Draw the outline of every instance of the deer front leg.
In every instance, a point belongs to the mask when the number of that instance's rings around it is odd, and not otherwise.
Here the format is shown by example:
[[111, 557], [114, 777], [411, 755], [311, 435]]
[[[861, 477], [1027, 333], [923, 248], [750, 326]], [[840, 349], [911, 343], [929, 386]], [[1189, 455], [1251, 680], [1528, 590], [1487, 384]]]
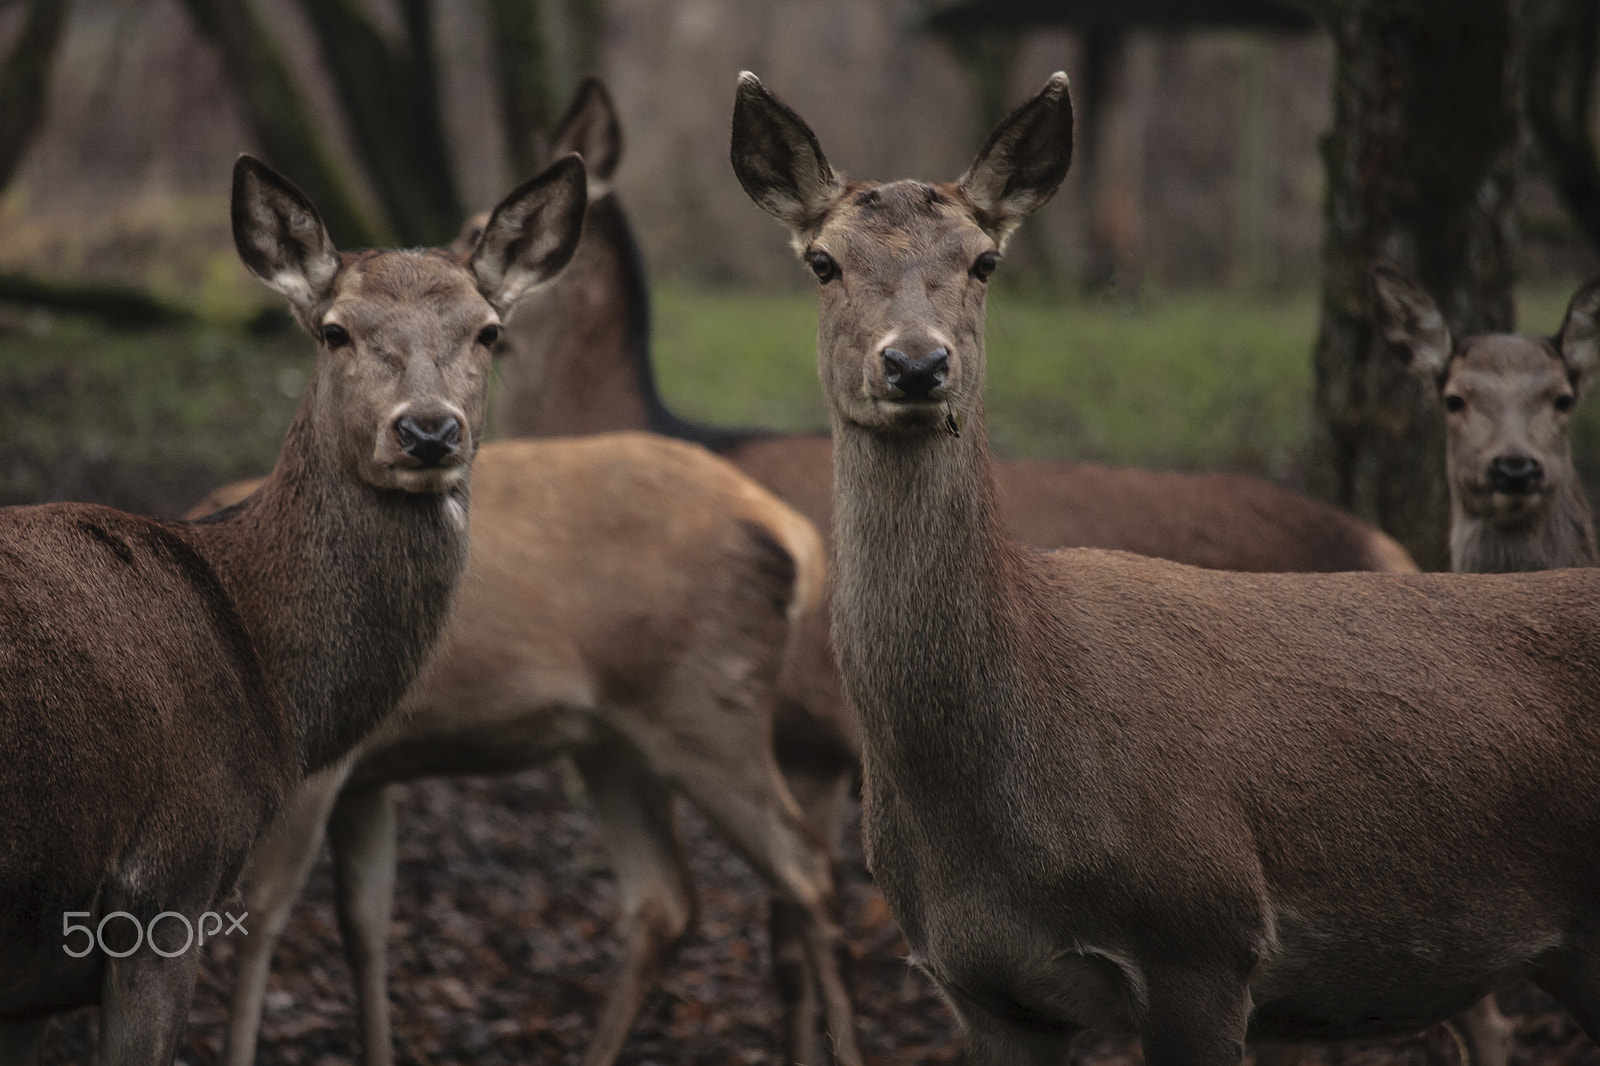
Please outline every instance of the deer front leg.
[[0, 1023], [0, 1066], [33, 1066], [38, 1060], [51, 1017], [47, 1015], [30, 1021]]
[[645, 999], [658, 983], [662, 969], [695, 919], [695, 904], [675, 820], [670, 791], [626, 744], [619, 741], [582, 750], [572, 756], [595, 808], [618, 883], [622, 909], [623, 947], [621, 963], [582, 1061], [584, 1066], [611, 1066], [621, 1052]]
[[1148, 1011], [1139, 1028], [1146, 1066], [1239, 1066], [1243, 1063], [1250, 1005], [1247, 983], [1240, 977], [1223, 972], [1168, 968], [1150, 971], [1146, 974], [1149, 1003]]
[[[102, 984], [98, 1062], [105, 1066], [171, 1066], [184, 1033], [195, 984], [200, 953], [193, 945], [176, 957], [164, 958], [145, 944], [127, 958], [108, 959]], [[176, 950], [182, 942], [163, 946], [164, 950]]]
[[1464, 1061], [1471, 1066], [1508, 1066], [1513, 1025], [1500, 1011], [1492, 993], [1451, 1019], [1447, 1024], [1456, 1034], [1461, 1044]]
[[395, 811], [387, 785], [341, 791], [328, 823], [328, 836], [336, 873], [338, 917], [345, 953], [356, 982], [364, 1064], [368, 1066], [389, 1066], [393, 1061], [387, 988], [387, 941], [392, 913], [397, 859]]
[[236, 977], [224, 1057], [225, 1066], [253, 1066], [273, 951], [318, 854], [329, 814], [349, 769], [348, 760], [322, 771], [305, 781], [284, 808], [268, 835], [257, 844], [243, 894], [244, 909], [250, 916], [249, 935], [235, 941]]

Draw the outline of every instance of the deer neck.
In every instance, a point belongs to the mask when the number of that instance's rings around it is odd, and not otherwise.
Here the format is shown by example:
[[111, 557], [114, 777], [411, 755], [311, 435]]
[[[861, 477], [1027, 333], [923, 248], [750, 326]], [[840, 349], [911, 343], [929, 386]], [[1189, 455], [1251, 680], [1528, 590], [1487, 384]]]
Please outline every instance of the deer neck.
[[304, 400], [273, 471], [259, 491], [242, 504], [190, 527], [234, 598], [267, 669], [286, 698], [307, 774], [345, 754], [393, 709], [425, 661], [443, 625], [467, 559], [467, 489], [464, 482], [443, 495], [384, 491], [342, 472], [311, 430], [314, 387]]
[[1539, 516], [1524, 525], [1506, 528], [1467, 513], [1458, 500], [1452, 500], [1451, 547], [1452, 571], [1461, 572], [1495, 573], [1600, 565], [1591, 509], [1576, 477], [1563, 481]]
[[1014, 652], [1012, 590], [1020, 569], [1020, 550], [1002, 534], [981, 414], [959, 434], [887, 434], [835, 419], [834, 641], [846, 687], [861, 716], [868, 761], [880, 767], [962, 765], [981, 777], [986, 752], [998, 766], [1007, 764], [1003, 747], [1015, 733], [1004, 720], [1015, 714], [1017, 686], [1007, 667]]
[[591, 204], [580, 249], [557, 282], [524, 298], [513, 318], [511, 352], [503, 366], [497, 422], [502, 433], [514, 436], [563, 436], [632, 429], [659, 429], [657, 422], [670, 417], [657, 391], [650, 358], [651, 305], [641, 257], [625, 217], [612, 195]]

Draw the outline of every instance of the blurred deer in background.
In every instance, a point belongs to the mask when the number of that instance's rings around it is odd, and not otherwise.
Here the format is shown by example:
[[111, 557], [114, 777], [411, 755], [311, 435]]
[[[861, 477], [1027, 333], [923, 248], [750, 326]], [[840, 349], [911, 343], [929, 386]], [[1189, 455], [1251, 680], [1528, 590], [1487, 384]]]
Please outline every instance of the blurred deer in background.
[[[338, 761], [391, 711], [432, 650], [466, 563], [469, 471], [482, 433], [491, 355], [501, 319], [524, 293], [561, 269], [577, 243], [585, 204], [583, 166], [570, 157], [515, 191], [493, 213], [481, 237], [464, 256], [438, 250], [338, 253], [306, 197], [265, 166], [245, 156], [234, 167], [232, 210], [234, 243], [248, 270], [288, 299], [298, 320], [320, 342], [315, 373], [272, 473], [250, 501], [201, 523], [166, 522], [76, 503], [0, 510], [0, 899], [0, 1062], [34, 1062], [52, 1012], [98, 1003], [101, 1064], [171, 1063], [186, 1022], [200, 955], [194, 924], [226, 900], [253, 845], [304, 777]], [[62, 934], [94, 932], [88, 944]]]
[[863, 740], [864, 825], [869, 863], [915, 955], [963, 1020], [971, 1063], [1060, 1065], [1085, 1027], [1138, 1034], [1149, 1066], [1231, 1066], [1242, 1061], [1245, 1038], [1316, 1040], [1404, 1034], [1454, 1015], [1514, 976], [1530, 975], [1600, 1039], [1600, 851], [1600, 573], [1585, 569], [1509, 575], [1238, 574], [1204, 570], [1118, 552], [1029, 550], [1006, 534], [982, 411], [986, 284], [1010, 235], [1059, 188], [1071, 157], [1072, 112], [1063, 73], [997, 127], [965, 174], [953, 184], [846, 182], [831, 170], [810, 127], [747, 73], [736, 91], [731, 160], [751, 199], [783, 222], [819, 285], [818, 369], [834, 432], [833, 640]]

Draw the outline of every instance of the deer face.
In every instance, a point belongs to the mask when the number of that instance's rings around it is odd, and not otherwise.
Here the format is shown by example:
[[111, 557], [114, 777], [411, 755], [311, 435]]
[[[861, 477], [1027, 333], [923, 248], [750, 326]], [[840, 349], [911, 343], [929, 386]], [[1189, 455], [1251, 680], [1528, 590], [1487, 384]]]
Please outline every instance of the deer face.
[[958, 426], [978, 409], [985, 364], [983, 333], [987, 284], [1007, 240], [1024, 216], [1048, 200], [1063, 179], [1070, 161], [1072, 114], [1063, 73], [1052, 77], [1040, 94], [1001, 123], [965, 175], [954, 183], [934, 186], [912, 181], [845, 184], [830, 168], [810, 127], [748, 73], [741, 75], [733, 120], [732, 161], [742, 185], [755, 202], [789, 226], [792, 243], [819, 282], [819, 373], [835, 420], [872, 429], [913, 432]]
[[248, 269], [289, 300], [298, 320], [321, 344], [312, 396], [312, 425], [319, 444], [351, 475], [380, 489], [424, 493], [442, 493], [462, 481], [482, 435], [491, 355], [503, 318], [524, 294], [555, 275], [571, 257], [581, 232], [585, 203], [585, 178], [581, 161], [570, 155], [515, 191], [493, 211], [469, 250], [381, 251], [340, 255], [333, 247], [316, 212], [303, 195], [261, 163], [243, 156], [235, 168], [233, 211], [235, 244]]

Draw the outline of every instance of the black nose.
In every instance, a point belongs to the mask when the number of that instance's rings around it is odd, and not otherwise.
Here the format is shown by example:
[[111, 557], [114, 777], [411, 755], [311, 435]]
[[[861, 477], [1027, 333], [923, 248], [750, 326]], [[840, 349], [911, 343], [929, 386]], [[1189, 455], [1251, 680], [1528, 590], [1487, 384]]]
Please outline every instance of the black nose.
[[396, 422], [395, 433], [402, 450], [425, 467], [438, 465], [443, 459], [455, 453], [459, 445], [461, 425], [453, 415], [437, 415], [405, 415]]
[[914, 359], [898, 349], [885, 349], [882, 354], [887, 384], [899, 390], [907, 398], [915, 399], [925, 397], [936, 388], [943, 385], [947, 379], [949, 358], [947, 350], [941, 347], [933, 350], [921, 359]]
[[1490, 463], [1488, 480], [1493, 491], [1511, 494], [1527, 493], [1536, 487], [1542, 479], [1543, 469], [1539, 461], [1529, 456], [1514, 454], [1496, 456]]

